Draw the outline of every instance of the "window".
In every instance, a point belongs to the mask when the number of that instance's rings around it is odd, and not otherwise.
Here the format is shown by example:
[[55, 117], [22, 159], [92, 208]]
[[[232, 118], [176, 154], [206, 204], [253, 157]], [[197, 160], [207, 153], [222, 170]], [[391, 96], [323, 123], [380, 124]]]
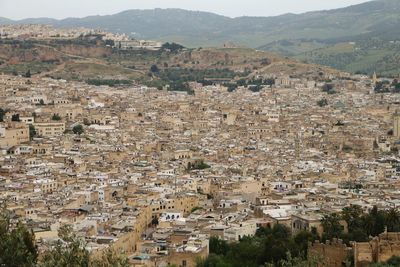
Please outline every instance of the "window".
[[187, 266], [187, 261], [185, 260], [182, 261], [182, 266], [185, 266], [183, 267]]

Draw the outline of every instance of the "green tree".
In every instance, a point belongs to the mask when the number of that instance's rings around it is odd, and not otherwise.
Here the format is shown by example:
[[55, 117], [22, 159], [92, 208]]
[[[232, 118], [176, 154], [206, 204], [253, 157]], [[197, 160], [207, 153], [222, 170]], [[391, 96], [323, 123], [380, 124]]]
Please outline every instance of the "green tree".
[[290, 254], [296, 256], [296, 257], [300, 255], [300, 250], [301, 250], [291, 237], [290, 229], [285, 226], [280, 224], [275, 224], [271, 231], [267, 230], [261, 231], [267, 235], [262, 239], [263, 247], [262, 245], [263, 252], [260, 256], [258, 263], [261, 264], [268, 263], [272, 263], [276, 265], [282, 260], [286, 259], [287, 253], [290, 252]]
[[20, 121], [20, 115], [18, 114], [13, 114], [11, 118], [11, 121], [18, 122]]
[[229, 259], [229, 263], [234, 267], [240, 267], [244, 266], [253, 267], [257, 267], [261, 264], [264, 264], [263, 255], [264, 250], [265, 252], [263, 241], [257, 238], [247, 237], [243, 237], [239, 242], [231, 244], [230, 248], [225, 258], [225, 259]]
[[328, 92], [326, 93], [331, 94], [335, 93], [334, 89], [334, 85], [333, 84], [327, 83], [328, 84], [324, 84], [322, 88], [323, 93], [324, 92]]
[[318, 239], [318, 235], [312, 233], [307, 231], [301, 231], [294, 237], [294, 241], [297, 247], [299, 248], [301, 256], [303, 256], [305, 259], [307, 256], [308, 252], [308, 248], [309, 242], [312, 242]]
[[25, 74], [24, 76], [27, 78], [31, 78], [31, 72], [29, 69]]
[[160, 71], [157, 65], [153, 64], [150, 69], [151, 72], [154, 73], [158, 73]]
[[229, 246], [227, 242], [227, 241], [221, 239], [217, 237], [211, 237], [209, 241], [210, 254], [211, 253], [213, 253], [218, 255], [222, 255], [226, 256], [229, 250]]
[[72, 130], [74, 134], [76, 134], [80, 135], [84, 133], [84, 130], [82, 125], [81, 124], [77, 124], [79, 125], [74, 126]]
[[398, 209], [396, 208], [392, 208], [386, 212], [386, 224], [389, 232], [396, 232], [400, 230], [399, 228], [400, 222], [400, 214]]
[[162, 49], [165, 50], [169, 51], [173, 53], [179, 52], [180, 50], [184, 49], [184, 46], [181, 45], [176, 43], [167, 43], [169, 42], [162, 44]]
[[37, 257], [38, 255], [33, 232], [28, 230], [20, 221], [14, 228], [12, 225], [10, 219], [10, 214], [4, 204], [0, 209], [0, 266], [15, 267], [32, 267], [36, 266]]
[[371, 210], [369, 214], [370, 219], [372, 223], [372, 227], [370, 230], [370, 235], [374, 236], [378, 236], [380, 234], [384, 232], [386, 223], [385, 220], [385, 211], [381, 210], [378, 210], [377, 206], [374, 206]]
[[347, 223], [350, 231], [351, 230], [362, 226], [361, 224], [361, 220], [364, 213], [361, 207], [357, 205], [351, 205], [351, 206], [343, 208], [342, 213], [342, 217]]
[[342, 217], [346, 222], [348, 226], [349, 233], [347, 235], [343, 235], [342, 237], [345, 242], [348, 243], [351, 241], [364, 242], [368, 240], [368, 235], [365, 230], [363, 226], [363, 223], [364, 213], [361, 207], [357, 205], [352, 205], [344, 208], [342, 212]]
[[91, 260], [89, 266], [92, 267], [129, 267], [130, 265], [127, 257], [124, 256], [111, 249], [107, 249], [104, 253], [103, 252], [101, 256], [102, 257]]
[[377, 263], [369, 265], [369, 267], [396, 267], [400, 266], [400, 257], [394, 256], [391, 258], [386, 262]]
[[159, 219], [156, 217], [154, 217], [151, 222], [152, 227], [153, 226], [157, 226], [159, 223]]
[[30, 124], [29, 127], [29, 135], [31, 139], [36, 136], [37, 133], [36, 132], [34, 125]]
[[0, 108], [0, 122], [3, 122], [4, 121], [4, 117], [6, 113], [6, 111], [4, 109]]
[[343, 232], [343, 228], [341, 224], [340, 223], [340, 218], [338, 214], [334, 213], [332, 214], [326, 215], [325, 214], [321, 220], [321, 224], [323, 228], [324, 232], [323, 237], [324, 240], [329, 240], [333, 238], [337, 238], [341, 237]]
[[324, 107], [328, 105], [328, 102], [326, 98], [324, 98], [322, 99], [318, 101], [317, 100], [317, 105], [320, 107]]
[[304, 259], [300, 257], [292, 257], [290, 253], [288, 253], [286, 258], [288, 258], [286, 260], [282, 260], [279, 264], [279, 266], [284, 267], [315, 267], [319, 266], [318, 262], [321, 262], [314, 258], [308, 259]]
[[105, 45], [112, 46], [112, 47], [116, 45], [115, 44], [114, 40], [110, 39], [106, 39], [108, 40], [105, 40]]
[[388, 260], [387, 263], [394, 266], [400, 266], [400, 257], [396, 256], [394, 256]]
[[206, 259], [198, 259], [196, 265], [196, 267], [232, 267], [232, 264], [231, 264], [222, 256], [214, 254], [210, 254]]
[[60, 116], [57, 114], [53, 114], [52, 118], [50, 118], [54, 121], [60, 121], [61, 120], [61, 116]]
[[85, 243], [73, 233], [71, 226], [62, 226], [59, 230], [58, 234], [60, 239], [56, 243], [52, 248], [44, 253], [42, 261], [39, 263], [39, 267], [89, 267], [89, 252], [85, 248]]

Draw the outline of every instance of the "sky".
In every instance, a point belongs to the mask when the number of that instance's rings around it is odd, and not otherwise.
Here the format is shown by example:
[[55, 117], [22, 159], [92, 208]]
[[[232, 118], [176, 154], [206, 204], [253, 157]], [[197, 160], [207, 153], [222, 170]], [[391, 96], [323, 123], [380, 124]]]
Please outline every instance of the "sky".
[[4, 17], [14, 19], [48, 17], [60, 19], [68, 17], [82, 17], [92, 15], [107, 15], [130, 9], [176, 8], [203, 11], [207, 11], [231, 17], [246, 16], [272, 16], [287, 13], [301, 13], [309, 11], [338, 8], [360, 3], [368, 1], [366, 0], [0, 0], [0, 17]]

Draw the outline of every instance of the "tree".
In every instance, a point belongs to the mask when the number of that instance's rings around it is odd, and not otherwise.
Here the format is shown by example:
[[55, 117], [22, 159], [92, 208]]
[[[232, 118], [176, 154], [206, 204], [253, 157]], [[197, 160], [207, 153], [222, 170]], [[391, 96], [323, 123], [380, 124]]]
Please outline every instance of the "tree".
[[232, 267], [232, 265], [223, 257], [219, 255], [214, 254], [210, 254], [206, 259], [198, 259], [196, 265], [196, 267]]
[[29, 69], [25, 74], [24, 76], [27, 78], [31, 78], [31, 72]]
[[159, 221], [157, 217], [154, 217], [151, 222], [152, 226], [157, 226], [159, 223]]
[[214, 236], [210, 238], [209, 243], [210, 253], [213, 253], [218, 255], [222, 255], [226, 256], [229, 250], [229, 246], [227, 242], [228, 241], [226, 241]]
[[377, 206], [374, 206], [371, 210], [367, 219], [369, 218], [371, 224], [368, 226], [372, 226], [369, 233], [373, 236], [377, 236], [382, 233], [384, 232], [385, 226], [385, 212], [383, 211], [378, 210]]
[[327, 93], [330, 94], [334, 94], [337, 92], [334, 89], [334, 85], [330, 83], [327, 83], [322, 86], [322, 91]]
[[298, 265], [314, 262], [305, 260], [307, 255], [305, 247], [308, 245], [308, 242], [318, 238], [316, 234], [304, 232], [293, 238], [289, 229], [285, 226], [277, 223], [272, 229], [262, 227], [257, 230], [256, 235], [252, 237], [246, 236], [240, 238], [239, 242], [228, 243], [215, 237], [210, 238], [210, 254], [208, 258], [198, 262], [197, 267], [214, 267], [218, 266], [225, 267], [240, 267], [245, 266], [249, 267], [270, 266], [285, 266], [292, 266], [307, 267], [316, 265]]
[[386, 263], [376, 263], [374, 264], [369, 265], [369, 267], [397, 267]]
[[57, 114], [53, 114], [52, 119], [52, 120], [56, 121], [60, 121], [61, 120], [61, 116], [60, 116]]
[[168, 43], [168, 42], [164, 44], [163, 43], [162, 48], [163, 50], [167, 50], [174, 53], [178, 52], [183, 49], [184, 49], [184, 46], [181, 45], [176, 43]]
[[200, 160], [199, 162], [191, 163], [188, 164], [188, 169], [191, 170], [202, 170], [206, 169], [211, 168], [211, 166], [205, 163], [204, 160]]
[[398, 266], [400, 266], [400, 257], [396, 256], [394, 256], [390, 258], [387, 262], [389, 265]]
[[301, 256], [306, 257], [307, 257], [308, 252], [308, 248], [309, 242], [312, 242], [318, 239], [319, 239], [317, 234], [306, 231], [301, 231], [294, 237], [294, 241], [299, 249], [300, 249]]
[[282, 260], [279, 264], [279, 266], [286, 267], [315, 267], [319, 266], [320, 261], [318, 261], [318, 259], [313, 258], [306, 260], [300, 257], [292, 257], [290, 253], [287, 253], [287, 258], [286, 260]]
[[317, 102], [318, 107], [319, 106], [320, 107], [324, 107], [328, 105], [328, 102], [326, 98], [324, 98], [320, 100]]
[[4, 109], [0, 108], [0, 122], [3, 122], [4, 121], [4, 117], [6, 113], [6, 111]]
[[74, 134], [76, 134], [80, 135], [84, 133], [84, 130], [82, 125], [81, 124], [77, 124], [79, 125], [74, 126], [72, 130]]
[[384, 262], [372, 264], [371, 263], [370, 267], [395, 267], [400, 266], [400, 257], [394, 256], [387, 261], [388, 262]]
[[60, 228], [58, 234], [60, 238], [52, 248], [44, 252], [42, 259], [39, 264], [39, 267], [126, 267], [130, 266], [127, 257], [124, 256], [111, 249], [105, 251], [97, 258], [90, 259], [89, 253], [86, 249], [86, 244], [83, 240], [73, 233], [71, 226], [65, 225]]
[[108, 40], [105, 40], [105, 45], [108, 46], [106, 45], [111, 46], [113, 46], [111, 47], [115, 46], [115, 44], [114, 40], [110, 39], [106, 39]]
[[399, 228], [400, 220], [400, 214], [398, 209], [396, 208], [391, 208], [386, 214], [386, 224], [389, 232], [396, 232], [400, 230]]
[[10, 214], [4, 204], [0, 209], [0, 266], [15, 267], [32, 267], [36, 266], [37, 257], [38, 257], [37, 249], [33, 232], [28, 230], [21, 222], [17, 223], [16, 227], [12, 227], [10, 219]]
[[11, 120], [11, 121], [18, 122], [20, 121], [20, 115], [18, 114], [13, 114]]
[[158, 73], [160, 71], [158, 67], [156, 66], [158, 65], [153, 64], [150, 69], [151, 72], [154, 73]]
[[327, 240], [331, 240], [333, 238], [340, 238], [343, 232], [343, 228], [341, 224], [340, 223], [340, 218], [338, 214], [334, 213], [332, 214], [326, 215], [325, 214], [321, 220], [321, 224], [324, 230], [323, 239]]
[[235, 243], [231, 244], [230, 248], [225, 258], [230, 261], [228, 262], [234, 267], [243, 267], [241, 266], [256, 267], [265, 263], [263, 255], [265, 250], [265, 246], [259, 239], [245, 236], [241, 238], [240, 242]]
[[343, 208], [342, 213], [342, 218], [347, 222], [349, 229], [349, 231], [351, 231], [357, 228], [362, 227], [362, 224], [361, 219], [364, 213], [361, 207], [362, 206], [355, 205], [351, 205], [351, 206]]
[[107, 249], [99, 258], [94, 258], [96, 259], [91, 260], [89, 266], [92, 267], [129, 267], [130, 265], [128, 259], [124, 256], [111, 249]]
[[85, 245], [83, 241], [74, 234], [71, 226], [66, 225], [61, 227], [58, 234], [60, 239], [56, 242], [55, 246], [50, 249], [43, 254], [43, 258], [39, 265], [41, 267], [89, 267], [89, 252], [85, 249]]
[[31, 139], [36, 136], [37, 133], [36, 132], [34, 125], [30, 124], [29, 127], [29, 135]]

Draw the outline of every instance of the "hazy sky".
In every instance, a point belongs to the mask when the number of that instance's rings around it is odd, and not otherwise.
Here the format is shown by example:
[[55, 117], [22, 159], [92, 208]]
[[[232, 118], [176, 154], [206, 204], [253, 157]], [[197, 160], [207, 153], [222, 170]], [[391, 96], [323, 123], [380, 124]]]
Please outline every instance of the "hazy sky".
[[285, 13], [298, 13], [315, 10], [329, 9], [347, 6], [364, 2], [368, 0], [0, 0], [0, 17], [5, 17], [13, 19], [18, 19], [32, 17], [50, 17], [54, 18], [77, 17], [81, 17], [91, 15], [101, 15], [112, 14], [129, 9], [173, 8], [180, 8], [192, 10], [210, 11], [216, 13], [232, 17], [247, 15], [250, 16], [268, 16], [277, 15]]

